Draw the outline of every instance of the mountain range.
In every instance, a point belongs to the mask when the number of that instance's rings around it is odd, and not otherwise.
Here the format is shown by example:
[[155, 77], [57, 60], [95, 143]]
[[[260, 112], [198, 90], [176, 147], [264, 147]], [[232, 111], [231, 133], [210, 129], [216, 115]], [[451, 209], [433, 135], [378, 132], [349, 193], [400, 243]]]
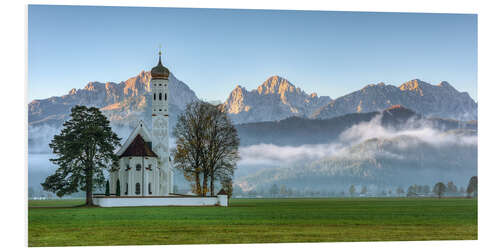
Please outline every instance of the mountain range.
[[329, 97], [325, 96], [318, 97], [317, 93], [307, 94], [287, 80], [275, 75], [262, 83], [257, 89], [249, 91], [238, 85], [230, 94], [223, 107], [235, 123], [243, 123], [280, 120], [292, 116], [306, 117], [313, 119], [326, 119], [347, 114], [380, 111], [395, 105], [401, 105], [425, 116], [447, 118], [461, 120], [477, 120], [477, 103], [465, 92], [459, 92], [448, 83], [444, 82], [434, 85], [416, 79], [407, 82], [398, 87], [381, 83], [368, 85], [361, 89], [333, 100]]
[[[71, 108], [75, 105], [82, 105], [98, 107], [110, 120], [112, 124], [128, 126], [128, 123], [133, 122], [137, 119], [142, 119], [148, 122], [151, 115], [146, 107], [151, 106], [151, 101], [150, 82], [151, 76], [150, 72], [142, 71], [137, 75], [119, 83], [109, 82], [103, 83], [95, 81], [89, 83], [82, 89], [71, 89], [68, 94], [58, 97], [52, 97], [45, 99], [32, 101], [28, 106], [28, 121], [30, 126], [43, 125], [60, 126], [69, 116]], [[170, 113], [173, 118], [182, 111], [187, 103], [198, 99], [196, 95], [184, 82], [180, 81], [171, 73], [169, 80], [169, 95], [176, 98], [168, 98]]]
[[[381, 83], [368, 85], [362, 89], [335, 99], [325, 96], [319, 96], [315, 93], [308, 94], [284, 78], [277, 76], [272, 76], [255, 89], [250, 91], [239, 85], [231, 92], [222, 107], [236, 124], [269, 121], [276, 121], [295, 116], [313, 119], [326, 119], [352, 113], [363, 113], [380, 111], [395, 105], [401, 105], [425, 116], [447, 118], [459, 120], [477, 120], [477, 103], [465, 92], [459, 92], [447, 82], [442, 82], [435, 86], [417, 79], [405, 83], [398, 87]], [[151, 101], [150, 88], [149, 84], [151, 77], [149, 72], [142, 71], [137, 75], [119, 83], [107, 82], [90, 82], [82, 89], [71, 89], [67, 95], [32, 101], [28, 106], [28, 121], [30, 126], [46, 124], [60, 126], [68, 116], [73, 105], [83, 105], [99, 107], [104, 112], [113, 124], [126, 126], [138, 119], [149, 121], [148, 107]], [[170, 78], [169, 94], [175, 98], [168, 98], [171, 117], [175, 119], [187, 103], [198, 99], [196, 95], [186, 84], [179, 80], [172, 74]], [[176, 122], [170, 122], [172, 127]]]
[[384, 109], [393, 105], [402, 105], [426, 116], [456, 119], [461, 120], [477, 120], [477, 103], [465, 92], [459, 92], [446, 81], [433, 85], [417, 79], [415, 79], [404, 83], [398, 87], [391, 85], [387, 85], [383, 83], [367, 85], [362, 89], [336, 99], [332, 101], [327, 105], [322, 107], [313, 114], [311, 118], [318, 118], [323, 119], [345, 114], [351, 113], [370, 112]]

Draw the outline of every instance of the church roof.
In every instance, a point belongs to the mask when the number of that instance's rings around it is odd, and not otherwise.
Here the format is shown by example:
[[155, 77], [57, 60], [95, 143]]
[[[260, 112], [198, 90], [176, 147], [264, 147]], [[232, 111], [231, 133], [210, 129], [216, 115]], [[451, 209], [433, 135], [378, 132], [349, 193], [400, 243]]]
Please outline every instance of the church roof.
[[150, 142], [146, 142], [139, 133], [134, 139], [126, 149], [119, 157], [138, 156], [157, 157], [157, 156], [153, 151], [150, 146]]
[[145, 126], [144, 122], [141, 119], [138, 124], [128, 137], [124, 144], [121, 147], [115, 154], [119, 155], [123, 154], [135, 138], [137, 135], [141, 135], [144, 140], [145, 141], [150, 142], [148, 141], [152, 141], [152, 138], [149, 131], [148, 130]]
[[168, 79], [170, 73], [168, 69], [162, 65], [161, 58], [161, 50], [159, 53], [159, 60], [158, 65], [151, 69], [151, 75], [152, 79]]

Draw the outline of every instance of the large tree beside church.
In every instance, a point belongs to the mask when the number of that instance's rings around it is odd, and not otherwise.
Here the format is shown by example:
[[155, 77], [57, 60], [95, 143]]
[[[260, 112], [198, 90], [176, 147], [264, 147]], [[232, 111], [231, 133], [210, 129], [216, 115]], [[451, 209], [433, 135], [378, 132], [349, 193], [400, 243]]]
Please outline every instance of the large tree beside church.
[[117, 167], [118, 160], [118, 156], [114, 154], [115, 148], [120, 145], [120, 139], [111, 129], [108, 119], [102, 114], [98, 108], [82, 106], [74, 106], [71, 110], [70, 119], [63, 124], [63, 128], [60, 133], [54, 137], [49, 145], [53, 152], [57, 157], [49, 160], [59, 167], [53, 175], [48, 176], [42, 185], [45, 190], [54, 192], [60, 197], [64, 195], [74, 193], [81, 190], [86, 192], [86, 206], [92, 206], [92, 193], [93, 189], [104, 186], [105, 181], [104, 170], [110, 170]]
[[216, 106], [205, 102], [196, 101], [187, 105], [185, 111], [180, 115], [177, 123], [174, 129], [173, 134], [176, 139], [176, 147], [173, 151], [174, 161], [175, 166], [182, 171], [187, 180], [192, 182], [192, 190], [199, 195], [204, 196], [209, 192], [213, 195], [215, 195], [214, 185], [216, 181], [223, 183], [230, 182], [234, 173], [236, 166], [236, 162], [239, 158], [238, 150], [239, 142], [237, 131], [227, 115]]

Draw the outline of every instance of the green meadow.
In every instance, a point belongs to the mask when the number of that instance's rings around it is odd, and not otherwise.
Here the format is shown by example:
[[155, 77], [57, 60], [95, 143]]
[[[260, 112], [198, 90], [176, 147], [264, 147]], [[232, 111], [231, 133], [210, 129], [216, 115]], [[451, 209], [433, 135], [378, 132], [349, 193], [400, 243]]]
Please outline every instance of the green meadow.
[[130, 245], [195, 244], [238, 243], [316, 242], [365, 241], [461, 240], [476, 240], [478, 231], [477, 222], [477, 199], [453, 198], [439, 199], [429, 198], [329, 198], [293, 199], [230, 199], [230, 207], [158, 207], [94, 208], [78, 207], [82, 200], [28, 201], [28, 245], [33, 247], [44, 246]]

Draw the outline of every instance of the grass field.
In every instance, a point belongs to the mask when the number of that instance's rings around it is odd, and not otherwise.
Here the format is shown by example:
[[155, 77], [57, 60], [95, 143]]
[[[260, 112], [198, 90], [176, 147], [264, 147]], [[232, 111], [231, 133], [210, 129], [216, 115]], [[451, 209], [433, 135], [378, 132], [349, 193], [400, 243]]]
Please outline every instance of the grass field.
[[78, 205], [84, 201], [30, 201], [28, 213], [28, 246], [34, 246], [129, 245], [192, 244], [227, 243], [313, 242], [360, 241], [452, 240], [477, 240], [477, 199], [464, 199], [386, 198], [328, 199], [230, 199], [230, 207], [141, 207], [115, 208], [55, 207]]

